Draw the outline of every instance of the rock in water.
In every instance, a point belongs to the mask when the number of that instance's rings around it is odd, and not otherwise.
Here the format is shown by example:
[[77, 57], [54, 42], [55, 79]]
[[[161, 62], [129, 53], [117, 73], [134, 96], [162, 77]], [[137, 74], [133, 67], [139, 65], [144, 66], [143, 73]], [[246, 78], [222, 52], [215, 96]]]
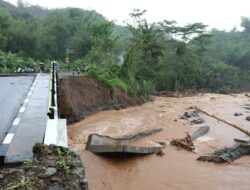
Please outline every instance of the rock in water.
[[250, 121], [250, 116], [247, 116], [246, 119], [248, 121]]
[[244, 114], [236, 112], [234, 115], [235, 116], [242, 116]]
[[197, 118], [199, 119], [195, 119], [190, 122], [193, 124], [201, 124], [205, 122], [206, 121], [202, 118]]
[[189, 113], [187, 112], [186, 112], [183, 114], [184, 115], [179, 118], [181, 119], [187, 119], [191, 117]]
[[193, 111], [189, 113], [190, 112], [186, 112], [182, 115], [184, 116], [181, 116], [181, 119], [188, 119], [192, 117], [199, 117], [199, 111], [195, 110]]

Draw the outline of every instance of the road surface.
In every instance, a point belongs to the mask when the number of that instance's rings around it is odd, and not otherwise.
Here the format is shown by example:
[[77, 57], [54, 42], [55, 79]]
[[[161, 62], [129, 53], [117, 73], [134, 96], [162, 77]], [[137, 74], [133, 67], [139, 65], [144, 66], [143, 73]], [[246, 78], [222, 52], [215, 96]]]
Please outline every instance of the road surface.
[[0, 144], [4, 140], [6, 133], [11, 126], [13, 121], [18, 113], [21, 106], [31, 86], [34, 79], [34, 76], [11, 76], [7, 77], [0, 77]]

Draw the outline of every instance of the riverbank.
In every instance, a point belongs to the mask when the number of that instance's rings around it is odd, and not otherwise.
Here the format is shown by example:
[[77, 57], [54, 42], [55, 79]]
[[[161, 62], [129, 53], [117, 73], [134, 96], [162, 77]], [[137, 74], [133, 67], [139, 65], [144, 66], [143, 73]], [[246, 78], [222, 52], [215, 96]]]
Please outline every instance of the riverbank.
[[142, 104], [143, 100], [139, 98], [130, 96], [126, 94], [126, 93], [119, 89], [114, 89], [103, 84], [95, 79], [90, 77], [75, 76], [67, 77], [62, 77], [59, 82], [59, 102], [60, 118], [66, 118], [68, 123], [72, 123], [80, 121], [85, 118], [95, 113], [105, 110], [115, 109], [117, 110], [125, 108], [134, 105]]
[[[246, 156], [241, 158], [230, 164], [219, 165], [205, 162], [200, 162], [196, 160], [199, 156], [208, 154], [220, 148], [235, 145], [234, 138], [246, 136], [244, 134], [229, 126], [205, 115], [200, 114], [205, 121], [205, 123], [198, 125], [192, 125], [188, 120], [179, 119], [189, 107], [196, 106], [230, 122], [238, 125], [245, 129], [249, 129], [249, 123], [246, 119], [250, 114], [248, 109], [243, 108], [250, 105], [250, 98], [242, 94], [225, 95], [215, 94], [201, 94], [196, 96], [179, 98], [169, 97], [155, 97], [154, 101], [138, 106], [130, 107], [119, 111], [111, 110], [104, 111], [93, 115], [78, 123], [69, 126], [69, 139], [70, 147], [78, 151], [86, 168], [86, 173], [90, 189], [102, 190], [109, 189], [123, 190], [128, 189], [132, 190], [141, 189], [149, 190], [154, 189], [160, 190], [171, 189], [248, 189], [250, 184], [249, 179], [250, 175], [248, 169], [250, 162], [250, 157]], [[172, 146], [167, 146], [163, 151], [165, 155], [159, 156], [155, 154], [146, 156], [140, 156], [108, 157], [100, 156], [84, 150], [88, 135], [95, 133], [117, 137], [134, 134], [141, 131], [154, 128], [163, 128], [162, 132], [146, 138], [150, 142], [160, 142], [164, 141], [167, 145], [174, 138], [180, 138], [185, 137], [186, 132], [192, 133], [201, 125], [206, 125], [210, 127], [210, 132], [195, 141], [195, 152], [189, 152], [185, 150], [180, 150]], [[238, 117], [233, 115], [237, 112], [244, 114]]]

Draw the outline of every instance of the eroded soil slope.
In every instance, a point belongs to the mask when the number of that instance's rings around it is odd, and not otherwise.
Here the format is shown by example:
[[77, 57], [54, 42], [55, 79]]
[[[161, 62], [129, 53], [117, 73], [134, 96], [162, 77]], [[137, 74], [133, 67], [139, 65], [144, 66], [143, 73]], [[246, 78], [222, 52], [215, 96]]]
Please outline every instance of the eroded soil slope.
[[122, 91], [120, 90], [115, 90], [102, 84], [98, 82], [93, 78], [85, 77], [72, 77], [64, 78], [60, 79], [59, 85], [60, 91], [59, 101], [60, 111], [61, 109], [60, 116], [63, 118], [67, 118], [67, 122], [71, 123], [79, 121], [87, 116], [100, 111], [110, 109], [118, 109], [123, 108], [140, 103], [139, 99], [132, 98]]

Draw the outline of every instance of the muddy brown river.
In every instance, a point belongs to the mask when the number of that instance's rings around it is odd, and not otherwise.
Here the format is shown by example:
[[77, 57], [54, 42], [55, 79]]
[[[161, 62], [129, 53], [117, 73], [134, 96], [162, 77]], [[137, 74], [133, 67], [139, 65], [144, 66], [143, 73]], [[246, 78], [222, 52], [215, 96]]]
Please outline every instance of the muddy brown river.
[[[239, 137], [244, 137], [245, 135], [232, 127], [205, 115], [199, 114], [207, 121], [203, 124], [197, 125], [191, 125], [188, 121], [179, 119], [189, 106], [196, 106], [231, 123], [235, 124], [250, 131], [250, 122], [245, 119], [250, 114], [250, 110], [245, 109], [244, 106], [250, 106], [250, 98], [242, 94], [229, 95], [207, 94], [190, 97], [179, 98], [161, 97], [154, 97], [153, 101], [137, 106], [118, 111], [104, 111], [91, 116], [80, 122], [68, 127], [70, 147], [79, 151], [85, 167], [90, 190], [153, 190], [198, 189], [209, 190], [213, 189], [224, 190], [235, 189], [250, 190], [250, 156], [246, 156], [239, 159], [230, 164], [223, 164], [219, 165], [214, 163], [200, 162], [196, 160], [200, 155], [204, 155], [210, 153], [219, 148], [235, 145], [234, 138]], [[205, 136], [198, 138], [195, 142], [196, 149], [194, 153], [183, 150], [179, 150], [175, 147], [169, 145], [163, 151], [166, 155], [160, 156], [155, 154], [143, 156], [104, 157], [84, 150], [88, 135], [92, 133], [117, 137], [134, 134], [141, 131], [154, 128], [163, 128], [163, 131], [148, 137], [144, 139], [151, 143], [160, 142], [164, 142], [168, 143], [171, 139], [185, 137], [186, 132], [192, 133], [200, 126], [209, 126], [210, 130]], [[241, 112], [243, 116], [234, 116], [234, 112]]]

